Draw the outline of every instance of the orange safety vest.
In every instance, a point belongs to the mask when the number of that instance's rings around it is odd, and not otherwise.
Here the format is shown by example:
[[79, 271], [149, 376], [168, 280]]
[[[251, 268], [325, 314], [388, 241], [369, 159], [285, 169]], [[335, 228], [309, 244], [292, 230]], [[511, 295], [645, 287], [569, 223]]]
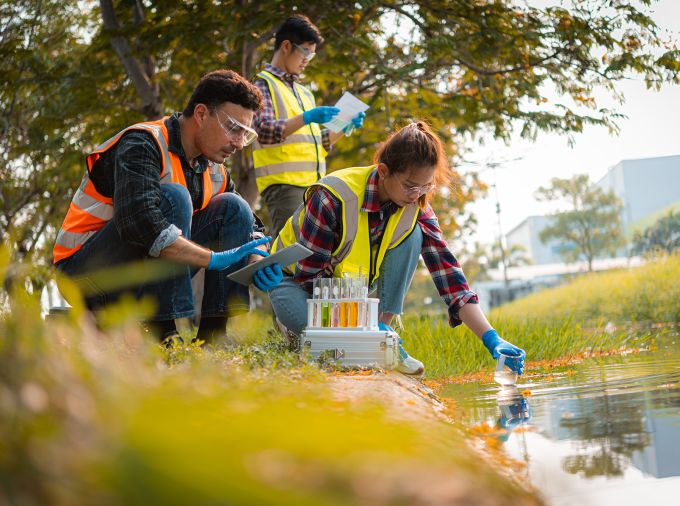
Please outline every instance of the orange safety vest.
[[[89, 176], [101, 155], [113, 148], [125, 133], [132, 130], [147, 131], [153, 134], [161, 153], [162, 165], [160, 176], [160, 184], [175, 183], [187, 187], [179, 156], [169, 151], [168, 146], [169, 133], [165, 123], [167, 117], [159, 120], [134, 124], [126, 128], [103, 143], [87, 156], [86, 161], [87, 168], [80, 185], [73, 197], [63, 223], [57, 237], [53, 252], [54, 264], [73, 255], [97, 232], [114, 217], [113, 199], [101, 195], [95, 188]], [[224, 192], [227, 184], [227, 174], [222, 164], [209, 162], [209, 168], [203, 172], [203, 201], [200, 209], [194, 211], [194, 213], [206, 207], [212, 198]]]

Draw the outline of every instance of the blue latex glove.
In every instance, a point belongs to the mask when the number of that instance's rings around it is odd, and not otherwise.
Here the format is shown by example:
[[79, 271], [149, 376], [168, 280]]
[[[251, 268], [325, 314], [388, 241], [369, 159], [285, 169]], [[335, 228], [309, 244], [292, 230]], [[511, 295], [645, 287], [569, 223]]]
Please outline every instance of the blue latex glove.
[[269, 266], [267, 266], [255, 272], [253, 276], [253, 284], [259, 289], [265, 292], [269, 291], [276, 287], [283, 280], [283, 273], [281, 268], [278, 263], [274, 263]]
[[207, 270], [224, 270], [236, 263], [252, 254], [256, 254], [265, 257], [270, 255], [266, 251], [258, 250], [257, 247], [271, 241], [271, 237], [265, 237], [251, 241], [237, 248], [232, 249], [220, 252], [212, 252], [211, 258]]
[[308, 110], [303, 113], [303, 120], [306, 125], [310, 123], [325, 123], [331, 120], [335, 116], [339, 113], [339, 109], [335, 107], [325, 106], [319, 106], [312, 109]]
[[393, 332], [395, 331], [389, 326], [380, 321], [379, 320], [378, 325], [379, 330]]
[[492, 329], [484, 333], [482, 337], [482, 341], [484, 345], [491, 354], [494, 359], [497, 359], [500, 351], [508, 355], [512, 355], [512, 358], [506, 359], [505, 364], [511, 369], [520, 375], [523, 373], [524, 363], [524, 359], [526, 355], [525, 351], [510, 343], [502, 339], [498, 334], [496, 330]]
[[366, 115], [364, 112], [360, 112], [357, 116], [355, 116], [347, 126], [343, 129], [343, 133], [347, 136], [351, 135], [355, 129], [360, 129], [363, 125], [364, 119]]

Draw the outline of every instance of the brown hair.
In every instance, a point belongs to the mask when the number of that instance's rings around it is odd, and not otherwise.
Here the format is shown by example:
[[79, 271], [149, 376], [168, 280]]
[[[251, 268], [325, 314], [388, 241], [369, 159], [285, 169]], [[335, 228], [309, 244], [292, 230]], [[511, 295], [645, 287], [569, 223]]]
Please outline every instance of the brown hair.
[[[386, 165], [390, 174], [403, 173], [416, 169], [435, 167], [434, 184], [438, 187], [450, 184], [452, 176], [442, 141], [425, 121], [415, 121], [394, 132], [380, 147], [374, 156], [374, 164], [382, 163]], [[421, 208], [425, 207], [429, 199], [429, 193], [419, 197], [419, 204]]]
[[207, 106], [211, 111], [225, 102], [233, 103], [255, 112], [261, 110], [263, 103], [263, 97], [259, 89], [236, 72], [228, 69], [214, 70], [204, 75], [194, 90], [182, 114], [186, 116], [191, 117], [197, 104], [201, 103]]

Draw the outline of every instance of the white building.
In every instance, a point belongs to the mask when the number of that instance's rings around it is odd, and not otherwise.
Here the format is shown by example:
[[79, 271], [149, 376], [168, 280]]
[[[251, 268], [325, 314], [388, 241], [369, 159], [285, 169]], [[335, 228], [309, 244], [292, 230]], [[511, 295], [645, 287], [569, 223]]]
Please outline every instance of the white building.
[[[646, 228], [671, 210], [680, 212], [680, 155], [621, 161], [609, 169], [606, 175], [594, 184], [605, 191], [612, 191], [623, 203], [621, 218], [623, 227], [629, 240], [634, 231]], [[550, 216], [530, 216], [505, 235], [508, 246], [517, 245], [522, 246], [535, 265], [556, 264], [563, 262], [558, 252], [566, 246], [554, 240], [543, 245], [538, 235], [550, 222]], [[619, 254], [625, 257], [625, 249]]]

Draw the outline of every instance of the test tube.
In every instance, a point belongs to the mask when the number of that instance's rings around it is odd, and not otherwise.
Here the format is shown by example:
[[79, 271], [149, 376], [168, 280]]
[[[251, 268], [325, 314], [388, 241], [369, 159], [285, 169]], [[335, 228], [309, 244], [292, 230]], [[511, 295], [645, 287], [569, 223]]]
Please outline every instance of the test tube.
[[340, 296], [340, 283], [341, 279], [337, 278], [332, 278], [332, 291], [331, 314], [331, 327], [340, 327], [340, 304], [339, 300]]
[[322, 323], [322, 327], [330, 327], [330, 302], [331, 278], [321, 278], [321, 286], [322, 302], [321, 306]]
[[360, 278], [357, 277], [353, 277], [348, 280], [350, 285], [350, 294], [351, 300], [349, 304], [349, 311], [350, 315], [349, 320], [350, 320], [349, 325], [352, 327], [358, 327], [358, 300], [360, 291], [359, 290], [359, 286]]
[[340, 294], [341, 298], [340, 305], [340, 327], [349, 327], [349, 304], [348, 300], [350, 296], [349, 289], [349, 279], [346, 277], [344, 277], [339, 280], [341, 283], [341, 287]]
[[368, 287], [362, 282], [361, 291], [361, 300], [359, 303], [359, 319], [358, 326], [366, 328], [369, 326], [368, 319], [368, 300], [367, 302], [368, 294]]
[[[312, 305], [312, 327], [321, 327], [321, 303], [315, 301]], [[315, 278], [313, 281], [313, 299], [321, 299], [321, 293], [320, 278]]]

